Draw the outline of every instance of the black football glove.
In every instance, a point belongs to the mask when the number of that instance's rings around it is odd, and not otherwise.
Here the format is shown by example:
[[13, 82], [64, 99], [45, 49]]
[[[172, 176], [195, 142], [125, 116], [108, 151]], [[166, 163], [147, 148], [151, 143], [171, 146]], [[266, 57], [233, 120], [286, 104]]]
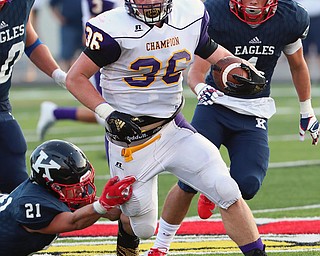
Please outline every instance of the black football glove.
[[105, 128], [106, 126], [106, 131], [111, 138], [128, 143], [130, 145], [131, 141], [130, 137], [137, 136], [141, 135], [141, 130], [139, 126], [135, 123], [135, 119], [139, 119], [136, 117], [134, 117], [128, 114], [116, 111], [113, 111], [107, 118]]
[[231, 95], [252, 95], [256, 94], [260, 92], [265, 88], [266, 84], [266, 80], [262, 73], [246, 64], [242, 63], [241, 64], [241, 68], [245, 70], [248, 74], [248, 78], [243, 77], [236, 74], [232, 75], [234, 79], [238, 81], [239, 83], [240, 84], [235, 84], [231, 82], [226, 82], [227, 86], [225, 89], [226, 92]]

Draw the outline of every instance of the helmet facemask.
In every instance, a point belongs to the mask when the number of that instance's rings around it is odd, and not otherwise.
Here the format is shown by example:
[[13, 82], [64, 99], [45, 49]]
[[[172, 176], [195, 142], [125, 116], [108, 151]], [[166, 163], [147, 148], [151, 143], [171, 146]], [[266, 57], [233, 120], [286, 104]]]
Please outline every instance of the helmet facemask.
[[125, 0], [125, 6], [127, 11], [129, 15], [149, 25], [153, 25], [164, 20], [172, 10], [172, 0], [166, 0], [162, 3], [144, 4], [137, 4], [132, 0]]
[[94, 184], [94, 173], [93, 169], [87, 172], [81, 179], [80, 183], [70, 185], [55, 183], [55, 182], [50, 184], [51, 189], [58, 195], [58, 199], [65, 204], [73, 211], [81, 207], [94, 202], [96, 193], [96, 188]]
[[266, 5], [260, 8], [253, 6], [246, 6], [242, 4], [242, 0], [230, 0], [229, 4], [231, 12], [235, 14], [240, 20], [250, 25], [258, 25], [264, 22], [270, 18], [275, 14], [277, 8], [278, 0], [267, 0]]

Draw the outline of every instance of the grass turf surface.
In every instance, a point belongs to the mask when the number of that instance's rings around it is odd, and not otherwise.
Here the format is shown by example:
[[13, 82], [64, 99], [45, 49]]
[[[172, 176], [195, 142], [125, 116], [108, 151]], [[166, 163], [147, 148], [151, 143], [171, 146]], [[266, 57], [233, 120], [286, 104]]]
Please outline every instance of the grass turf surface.
[[[256, 218], [312, 217], [320, 217], [319, 160], [319, 146], [311, 146], [311, 140], [307, 133], [305, 142], [298, 141], [299, 109], [297, 97], [291, 85], [273, 86], [273, 94], [277, 107], [277, 113], [269, 120], [269, 135], [271, 155], [270, 160], [270, 167], [262, 187], [256, 197], [248, 202]], [[65, 91], [53, 85], [52, 87], [14, 87], [11, 91], [10, 95], [13, 107], [13, 114], [20, 124], [26, 137], [28, 145], [27, 160], [31, 151], [40, 143], [36, 135], [36, 126], [39, 115], [40, 103], [45, 100], [49, 100], [63, 106], [79, 106], [80, 104]], [[95, 168], [97, 176], [96, 183], [99, 195], [108, 176], [108, 168], [105, 159], [103, 138], [104, 128], [95, 124], [88, 124], [70, 121], [60, 121], [55, 124], [46, 135], [46, 139], [58, 138], [71, 141], [83, 149]], [[159, 175], [159, 213], [161, 212], [163, 201], [168, 191], [176, 181], [175, 177], [169, 174]], [[183, 112], [187, 119], [191, 120], [196, 101], [194, 97], [186, 87], [186, 103]], [[313, 91], [313, 104], [316, 113], [320, 113], [320, 97], [319, 88], [315, 87]], [[309, 252], [289, 252], [269, 253], [269, 255], [320, 255], [319, 251]], [[188, 216], [196, 216], [197, 195], [189, 210]], [[227, 163], [229, 162], [226, 150], [222, 147], [221, 152]]]

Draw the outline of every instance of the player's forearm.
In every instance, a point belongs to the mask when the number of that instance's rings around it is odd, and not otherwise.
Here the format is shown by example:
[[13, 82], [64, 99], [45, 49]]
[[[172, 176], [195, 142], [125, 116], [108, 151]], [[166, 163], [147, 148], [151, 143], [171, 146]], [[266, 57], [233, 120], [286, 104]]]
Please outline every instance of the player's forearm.
[[301, 69], [301, 70], [292, 73], [292, 79], [295, 86], [296, 91], [300, 102], [302, 102], [306, 100], [311, 99], [311, 87], [310, 78], [308, 70]]
[[50, 77], [52, 77], [52, 75], [53, 71], [59, 68], [59, 66], [53, 57], [47, 46], [43, 44], [37, 46], [32, 52], [29, 58], [38, 68]]
[[188, 84], [190, 88], [194, 91], [195, 86], [200, 83], [204, 83], [205, 81], [205, 77], [210, 67], [210, 63], [205, 60], [201, 59], [201, 58], [196, 56], [195, 58], [195, 62], [191, 65], [189, 70], [188, 73]]
[[24, 227], [28, 232], [33, 233], [52, 234], [56, 234], [78, 230], [85, 228], [95, 223], [102, 215], [98, 214], [93, 208], [92, 204], [83, 207], [79, 209], [74, 212], [62, 212], [55, 216], [48, 226], [41, 229], [35, 230], [30, 229], [26, 227]]
[[102, 215], [97, 213], [94, 209], [92, 205], [91, 204], [84, 207], [82, 207], [74, 212], [73, 211], [72, 217], [69, 224], [72, 228], [72, 230], [77, 230], [85, 228], [95, 223]]
[[73, 94], [75, 98], [76, 98], [85, 106], [95, 112], [95, 108], [99, 105], [105, 101], [99, 93], [90, 82], [88, 79], [81, 74], [77, 75], [73, 75], [73, 72], [71, 75], [67, 74], [66, 84], [67, 88], [71, 94]]
[[291, 74], [294, 85], [300, 102], [302, 102], [306, 100], [311, 98], [311, 86], [309, 70], [306, 62], [303, 56], [303, 55], [302, 45], [297, 51], [292, 54], [286, 54], [287, 59], [289, 64]]
[[99, 67], [94, 64], [83, 52], [80, 56], [70, 69], [67, 75], [66, 82], [66, 86], [70, 93], [74, 95], [83, 105], [94, 111], [97, 106], [105, 101], [103, 97], [100, 94], [95, 88], [90, 81], [89, 78], [99, 70]]

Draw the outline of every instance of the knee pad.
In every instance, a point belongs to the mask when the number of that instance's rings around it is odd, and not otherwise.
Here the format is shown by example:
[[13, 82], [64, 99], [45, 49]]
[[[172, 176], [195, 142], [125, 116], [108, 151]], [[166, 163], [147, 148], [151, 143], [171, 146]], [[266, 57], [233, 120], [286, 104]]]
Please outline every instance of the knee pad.
[[142, 239], [147, 239], [153, 236], [155, 233], [157, 227], [157, 223], [158, 215], [157, 213], [158, 209], [152, 209], [152, 210], [145, 214], [138, 216], [133, 216], [129, 217], [132, 230], [136, 236]]
[[245, 177], [245, 179], [238, 181], [238, 183], [242, 196], [245, 200], [249, 200], [253, 198], [256, 194], [260, 188], [261, 186], [260, 180], [257, 177], [253, 176], [247, 176], [249, 177]]
[[220, 177], [216, 179], [215, 184], [216, 191], [219, 196], [221, 201], [220, 203], [220, 207], [225, 208], [225, 209], [238, 200], [241, 196], [241, 194], [238, 186], [236, 182], [229, 176], [220, 176]]
[[148, 239], [154, 235], [156, 230], [156, 226], [148, 225], [139, 225], [141, 226], [137, 226], [133, 227], [133, 230], [136, 236], [142, 239]]

